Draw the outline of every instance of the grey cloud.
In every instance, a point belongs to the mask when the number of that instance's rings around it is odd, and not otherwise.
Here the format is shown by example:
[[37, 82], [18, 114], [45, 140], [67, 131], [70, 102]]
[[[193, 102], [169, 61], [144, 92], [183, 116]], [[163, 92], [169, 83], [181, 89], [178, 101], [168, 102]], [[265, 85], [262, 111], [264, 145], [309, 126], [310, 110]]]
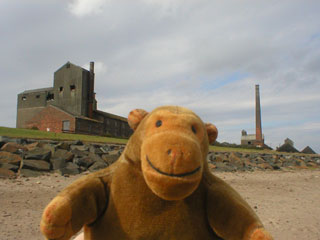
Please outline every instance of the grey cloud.
[[[195, 1], [104, 1], [95, 6], [95, 1], [91, 1], [92, 7], [99, 7], [86, 14], [74, 15], [70, 10], [70, 4], [76, 1], [44, 1], [32, 0], [27, 3], [15, 0], [5, 0], [0, 2], [0, 27], [4, 33], [0, 40], [1, 51], [0, 68], [2, 75], [1, 83], [6, 82], [7, 87], [0, 90], [1, 100], [0, 105], [5, 116], [1, 118], [0, 125], [15, 126], [16, 96], [22, 90], [51, 86], [54, 72], [68, 60], [80, 66], [85, 66], [92, 60], [100, 64], [106, 71], [96, 71], [96, 89], [99, 109], [125, 116], [132, 108], [141, 107], [149, 110], [161, 104], [170, 104], [183, 105], [194, 110], [207, 122], [218, 122], [221, 140], [240, 143], [240, 131], [244, 128], [251, 131], [254, 127], [254, 84], [260, 84], [263, 121], [266, 125], [265, 134], [266, 138], [274, 147], [290, 136], [300, 145], [312, 145], [317, 137], [316, 133], [300, 127], [309, 122], [317, 123], [320, 116], [318, 95], [320, 87], [318, 62], [320, 57], [319, 18], [320, 1], [308, 1], [308, 5], [301, 1], [288, 0], [280, 1], [211, 1], [207, 0]], [[243, 74], [243, 78], [226, 83], [226, 78], [236, 72]], [[291, 124], [294, 131], [283, 127], [283, 123]], [[320, 145], [312, 146], [319, 153]]]

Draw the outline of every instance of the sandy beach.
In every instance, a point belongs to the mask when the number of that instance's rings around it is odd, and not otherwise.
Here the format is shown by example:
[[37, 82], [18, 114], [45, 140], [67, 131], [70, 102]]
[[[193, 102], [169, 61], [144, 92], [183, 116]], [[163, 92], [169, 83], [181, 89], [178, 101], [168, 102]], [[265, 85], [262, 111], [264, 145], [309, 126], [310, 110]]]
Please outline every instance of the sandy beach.
[[[274, 239], [282, 239], [299, 240], [303, 239], [314, 240], [320, 239], [320, 170], [293, 170], [291, 171], [271, 171], [237, 172], [230, 173], [218, 172], [214, 173], [232, 185], [249, 203], [259, 216], [267, 229], [274, 237]], [[39, 240], [43, 238], [39, 230], [39, 224], [41, 215], [44, 208], [54, 196], [66, 186], [84, 174], [67, 177], [60, 176], [57, 174], [47, 174], [47, 175], [34, 178], [0, 179], [0, 240], [9, 240], [26, 239]]]

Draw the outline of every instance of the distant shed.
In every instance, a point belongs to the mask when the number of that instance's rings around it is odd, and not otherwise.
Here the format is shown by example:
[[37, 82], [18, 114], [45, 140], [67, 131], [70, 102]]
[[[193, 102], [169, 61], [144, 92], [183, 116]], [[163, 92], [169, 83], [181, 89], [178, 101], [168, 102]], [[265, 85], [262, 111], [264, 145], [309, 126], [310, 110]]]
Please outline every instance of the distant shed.
[[310, 149], [312, 148], [308, 146], [304, 148], [301, 152], [307, 154], [316, 154], [316, 152], [312, 149]]

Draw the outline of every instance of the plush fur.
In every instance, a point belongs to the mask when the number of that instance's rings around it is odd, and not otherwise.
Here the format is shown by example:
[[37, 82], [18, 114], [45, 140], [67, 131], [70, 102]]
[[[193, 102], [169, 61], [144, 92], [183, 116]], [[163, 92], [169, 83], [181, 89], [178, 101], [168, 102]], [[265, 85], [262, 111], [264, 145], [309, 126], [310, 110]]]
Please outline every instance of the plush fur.
[[41, 230], [47, 239], [65, 240], [77, 233], [83, 226], [85, 235], [78, 237], [87, 240], [130, 239], [214, 239], [272, 240], [270, 234], [264, 229], [262, 224], [254, 212], [238, 193], [222, 180], [210, 173], [206, 159], [209, 143], [213, 143], [217, 137], [218, 132], [215, 126], [211, 124], [204, 124], [198, 116], [188, 109], [174, 106], [159, 107], [150, 113], [143, 110], [134, 110], [129, 114], [128, 121], [131, 127], [135, 130], [119, 160], [107, 168], [81, 178], [62, 191], [58, 196], [51, 201], [44, 211], [41, 222]]

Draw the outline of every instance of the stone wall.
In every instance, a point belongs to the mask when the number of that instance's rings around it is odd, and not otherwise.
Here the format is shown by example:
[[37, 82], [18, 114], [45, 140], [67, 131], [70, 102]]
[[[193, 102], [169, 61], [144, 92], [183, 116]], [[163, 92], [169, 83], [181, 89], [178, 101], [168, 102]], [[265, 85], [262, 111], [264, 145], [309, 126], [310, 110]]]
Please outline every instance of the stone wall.
[[[107, 167], [118, 159], [125, 147], [125, 145], [112, 144], [84, 143], [80, 141], [60, 141], [21, 139], [13, 139], [0, 136], [0, 177], [15, 177], [20, 176], [29, 177], [33, 177], [50, 172], [57, 172], [64, 176], [78, 174], [85, 171], [95, 171]], [[207, 157], [210, 169], [214, 171], [245, 171], [264, 170], [307, 169], [320, 168], [320, 155], [286, 154], [278, 154], [280, 153], [269, 154], [230, 152], [210, 152]]]

